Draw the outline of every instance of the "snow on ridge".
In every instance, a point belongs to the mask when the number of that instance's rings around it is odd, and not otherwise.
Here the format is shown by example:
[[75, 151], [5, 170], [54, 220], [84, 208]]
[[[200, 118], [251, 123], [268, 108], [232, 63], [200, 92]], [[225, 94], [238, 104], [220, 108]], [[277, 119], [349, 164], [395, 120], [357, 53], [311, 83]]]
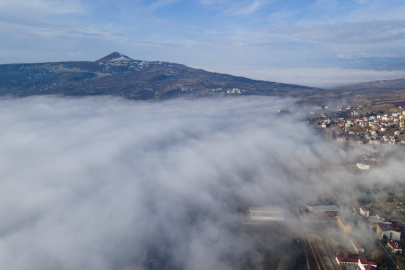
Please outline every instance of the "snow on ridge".
[[109, 60], [108, 62], [124, 62], [133, 61], [132, 59], [126, 56], [122, 55], [120, 57]]

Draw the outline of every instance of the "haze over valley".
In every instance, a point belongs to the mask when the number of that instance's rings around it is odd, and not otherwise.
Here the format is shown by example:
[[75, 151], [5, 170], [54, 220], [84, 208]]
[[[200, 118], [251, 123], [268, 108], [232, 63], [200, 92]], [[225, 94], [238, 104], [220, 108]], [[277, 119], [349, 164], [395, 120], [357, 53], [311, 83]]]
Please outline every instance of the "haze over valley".
[[76, 270], [80, 269], [121, 270], [405, 270], [405, 222], [405, 2], [398, 0], [297, 1], [285, 0], [139, 0], [135, 1], [51, 0], [0, 1], [0, 269]]
[[[279, 245], [291, 245], [290, 241], [301, 237], [304, 231], [294, 207], [323, 198], [339, 201], [343, 212], [350, 211], [349, 204], [364, 195], [356, 187], [376, 185], [402, 186], [404, 151], [394, 146], [380, 149], [388, 153], [385, 163], [361, 175], [346, 165], [357, 161], [360, 151], [372, 151], [372, 146], [348, 146], [323, 139], [321, 134], [304, 122], [306, 113], [294, 104], [295, 100], [269, 97], [244, 97], [190, 100], [178, 99], [155, 103], [106, 97], [65, 98], [58, 97], [2, 98], [0, 120], [3, 127], [1, 134], [1, 216], [5, 218], [1, 225], [3, 255], [0, 262], [3, 268], [27, 269], [33, 264], [42, 269], [69, 269], [86, 268], [109, 269], [174, 269], [229, 269], [242, 268], [247, 263], [258, 269], [262, 269], [264, 257], [276, 268], [286, 254], [277, 250]], [[276, 242], [263, 239], [256, 225], [242, 225], [238, 209], [264, 205], [282, 208], [289, 222], [283, 223], [285, 229]], [[292, 255], [295, 269], [302, 269], [303, 254], [297, 251], [297, 255]], [[278, 114], [277, 109], [288, 110], [294, 108], [291, 114]], [[369, 234], [359, 229], [357, 236]]]

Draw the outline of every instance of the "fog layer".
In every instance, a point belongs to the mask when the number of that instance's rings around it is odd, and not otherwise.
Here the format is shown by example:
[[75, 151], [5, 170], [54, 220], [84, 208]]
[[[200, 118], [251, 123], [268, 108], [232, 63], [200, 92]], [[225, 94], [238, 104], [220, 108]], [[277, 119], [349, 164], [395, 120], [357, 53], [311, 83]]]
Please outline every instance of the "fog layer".
[[280, 68], [258, 67], [248, 67], [250, 68], [234, 66], [230, 67], [222, 66], [216, 67], [200, 67], [212, 72], [216, 72], [225, 73], [237, 76], [243, 76], [253, 79], [269, 81], [273, 81], [281, 83], [294, 84], [324, 88], [331, 88], [356, 83], [361, 83], [382, 80], [396, 79], [405, 77], [405, 71], [401, 70], [391, 71], [380, 71], [372, 70], [354, 69], [332, 68]]
[[[238, 256], [253, 249], [253, 239], [232, 230], [240, 221], [238, 207], [272, 205], [282, 206], [295, 204], [299, 201], [316, 199], [320, 194], [333, 194], [338, 192], [336, 188], [349, 185], [354, 181], [365, 181], [363, 176], [355, 176], [344, 167], [352, 158], [350, 153], [334, 143], [327, 143], [309, 126], [299, 122], [304, 114], [297, 110], [290, 114], [277, 115], [276, 110], [292, 108], [294, 100], [265, 97], [248, 97], [229, 99], [174, 100], [162, 102], [140, 102], [108, 97], [82, 98], [33, 97], [21, 99], [4, 99], [0, 101], [0, 269], [235, 269]], [[404, 171], [396, 165], [390, 176], [395, 181]]]

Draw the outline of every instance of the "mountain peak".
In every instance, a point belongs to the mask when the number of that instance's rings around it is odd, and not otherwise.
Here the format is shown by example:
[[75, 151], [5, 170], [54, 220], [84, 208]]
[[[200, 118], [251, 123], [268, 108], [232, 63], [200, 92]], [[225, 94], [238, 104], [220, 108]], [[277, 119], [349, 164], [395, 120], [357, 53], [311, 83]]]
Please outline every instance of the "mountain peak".
[[131, 58], [118, 52], [114, 52], [96, 61], [97, 62], [107, 62], [124, 61], [134, 61]]

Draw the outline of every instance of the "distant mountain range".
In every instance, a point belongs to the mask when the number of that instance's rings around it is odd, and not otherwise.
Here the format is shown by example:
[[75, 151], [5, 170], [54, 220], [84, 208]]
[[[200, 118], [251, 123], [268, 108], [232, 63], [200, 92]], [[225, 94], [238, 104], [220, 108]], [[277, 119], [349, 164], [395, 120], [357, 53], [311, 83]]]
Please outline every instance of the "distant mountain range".
[[377, 81], [366, 83], [348, 85], [331, 89], [322, 89], [296, 85], [256, 80], [224, 74], [209, 72], [199, 69], [192, 68], [179, 64], [163, 62], [134, 60], [122, 54], [115, 52], [96, 61], [59, 62], [26, 64], [8, 64], [0, 65], [0, 96], [10, 95], [19, 97], [37, 95], [49, 95], [53, 94], [69, 96], [114, 95], [132, 99], [151, 100], [159, 100], [184, 96], [204, 97], [234, 95], [262, 95], [288, 97], [295, 97], [310, 101], [322, 101], [334, 99], [351, 98], [358, 96], [375, 100], [381, 99], [381, 93], [388, 98], [405, 96], [405, 79]]
[[339, 57], [337, 58], [327, 58], [315, 60], [311, 59], [305, 59], [290, 61], [284, 61], [276, 64], [277, 67], [292, 68], [333, 68], [356, 69], [373, 70], [382, 71], [405, 70], [405, 57], [370, 57], [348, 58]]
[[320, 89], [303, 86], [255, 80], [223, 74], [209, 72], [199, 69], [192, 68], [178, 64], [163, 62], [134, 60], [122, 54], [115, 52], [96, 61], [61, 62], [26, 64], [8, 64], [0, 65], [0, 95], [26, 96], [55, 94], [71, 96], [106, 95], [114, 95], [134, 99], [165, 99], [175, 97], [191, 95], [198, 96], [238, 95], [271, 95], [297, 97], [308, 96], [318, 93]]
[[405, 91], [405, 79], [401, 79], [381, 80], [363, 83], [351, 84], [338, 87], [337, 87], [332, 90], [336, 91], [340, 90], [344, 91], [348, 91], [352, 90], [357, 92], [362, 91], [373, 91], [377, 92], [386, 91]]

